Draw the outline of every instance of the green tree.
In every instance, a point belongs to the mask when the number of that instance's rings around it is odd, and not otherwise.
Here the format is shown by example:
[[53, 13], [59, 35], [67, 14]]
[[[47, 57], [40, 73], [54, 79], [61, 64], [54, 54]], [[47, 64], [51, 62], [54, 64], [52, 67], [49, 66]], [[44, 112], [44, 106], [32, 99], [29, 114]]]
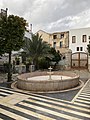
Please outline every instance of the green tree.
[[5, 16], [0, 19], [0, 54], [7, 53], [9, 54], [9, 62], [8, 69], [9, 67], [8, 72], [8, 82], [11, 81], [11, 75], [12, 77], [11, 70], [11, 57], [12, 51], [16, 51], [20, 49], [23, 45], [24, 41], [23, 39], [25, 30], [26, 22], [27, 21], [22, 18], [18, 16], [10, 15], [7, 17], [5, 17]]
[[48, 69], [50, 66], [50, 59], [47, 59], [47, 57], [40, 57], [38, 61], [39, 67], [39, 69], [43, 69], [41, 70]]
[[51, 48], [50, 53], [51, 55], [52, 53], [51, 59], [50, 57], [51, 61], [55, 62], [54, 69], [58, 63], [61, 59], [61, 55], [60, 52], [55, 50], [55, 48]]
[[28, 41], [28, 44], [25, 45], [24, 50], [27, 51], [28, 57], [29, 55], [32, 59], [33, 64], [36, 66], [36, 70], [38, 67], [38, 59], [43, 56], [44, 57], [46, 57], [50, 49], [50, 45], [46, 42], [42, 40], [41, 36], [39, 36], [39, 34], [34, 35], [33, 33], [32, 37], [33, 38]]

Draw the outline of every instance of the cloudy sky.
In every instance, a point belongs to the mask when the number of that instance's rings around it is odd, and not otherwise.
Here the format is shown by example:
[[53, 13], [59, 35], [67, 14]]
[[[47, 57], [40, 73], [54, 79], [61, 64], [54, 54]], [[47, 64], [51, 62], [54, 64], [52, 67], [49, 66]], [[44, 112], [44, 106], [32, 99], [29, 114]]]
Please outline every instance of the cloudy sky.
[[8, 8], [8, 14], [12, 14], [17, 15], [24, 17], [27, 21], [29, 23], [33, 25], [33, 31], [34, 33], [41, 29], [42, 30], [43, 30], [50, 33], [51, 32], [64, 31], [75, 28], [90, 27], [90, 0], [0, 0], [0, 9], [4, 9]]

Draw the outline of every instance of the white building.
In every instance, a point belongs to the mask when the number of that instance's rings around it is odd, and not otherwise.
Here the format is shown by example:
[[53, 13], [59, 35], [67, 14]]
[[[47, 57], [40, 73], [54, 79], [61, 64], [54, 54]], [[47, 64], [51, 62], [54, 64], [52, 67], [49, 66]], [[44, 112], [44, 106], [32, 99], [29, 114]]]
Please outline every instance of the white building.
[[31, 39], [32, 35], [32, 33], [25, 31], [25, 33], [24, 37], [29, 38], [27, 39]]
[[73, 50], [72, 51], [72, 53], [79, 52], [87, 52], [87, 44], [89, 44], [90, 42], [90, 28], [81, 28], [79, 29], [71, 29], [69, 32], [69, 49]]

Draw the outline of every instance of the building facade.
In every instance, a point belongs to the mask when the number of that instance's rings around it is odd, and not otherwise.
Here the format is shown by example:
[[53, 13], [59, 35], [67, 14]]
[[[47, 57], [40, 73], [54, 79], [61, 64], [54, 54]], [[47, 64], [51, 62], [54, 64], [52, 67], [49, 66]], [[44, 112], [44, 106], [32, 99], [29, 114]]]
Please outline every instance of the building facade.
[[72, 53], [79, 52], [86, 52], [87, 54], [87, 46], [90, 42], [90, 28], [81, 28], [79, 29], [71, 29], [69, 32], [69, 49], [73, 50], [72, 51]]
[[74, 29], [70, 30], [69, 35], [69, 49], [73, 50], [72, 51], [71, 60], [71, 67], [74, 68], [83, 68], [88, 69], [88, 55], [87, 46], [90, 42], [90, 28], [82, 28], [78, 29]]
[[40, 34], [38, 35], [41, 36], [43, 40], [44, 41], [48, 42], [50, 45], [50, 46], [55, 48], [55, 49], [60, 51], [60, 53], [66, 53], [64, 52], [68, 51], [69, 45], [69, 32], [68, 31], [62, 32], [48, 33], [47, 33], [44, 31], [40, 30], [36, 33]]
[[40, 31], [36, 32], [37, 35], [38, 32], [39, 36], [42, 36], [40, 37], [44, 40], [42, 41], [45, 41], [51, 45], [52, 41], [51, 40], [51, 34], [46, 32], [42, 30], [38, 30]]
[[59, 32], [53, 33], [51, 35], [52, 44], [51, 42], [52, 46], [52, 47], [56, 48], [55, 49], [60, 51], [60, 53], [64, 53], [67, 52], [67, 51], [69, 47], [69, 32], [67, 31], [63, 32]]
[[25, 31], [25, 33], [24, 37], [29, 38], [27, 39], [31, 39], [32, 35], [32, 33]]

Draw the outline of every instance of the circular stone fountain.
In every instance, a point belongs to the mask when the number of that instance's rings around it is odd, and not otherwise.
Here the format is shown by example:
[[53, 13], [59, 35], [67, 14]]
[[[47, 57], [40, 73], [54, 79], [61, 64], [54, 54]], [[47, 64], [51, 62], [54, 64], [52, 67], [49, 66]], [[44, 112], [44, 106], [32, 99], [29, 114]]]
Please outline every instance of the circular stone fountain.
[[55, 92], [65, 90], [74, 88], [78, 86], [79, 84], [79, 76], [74, 73], [66, 72], [57, 72], [59, 71], [52, 72], [51, 69], [52, 69], [50, 66], [49, 71], [50, 72], [34, 72], [22, 74], [17, 77], [18, 79], [16, 85], [17, 88], [19, 89], [28, 91], [33, 92]]

